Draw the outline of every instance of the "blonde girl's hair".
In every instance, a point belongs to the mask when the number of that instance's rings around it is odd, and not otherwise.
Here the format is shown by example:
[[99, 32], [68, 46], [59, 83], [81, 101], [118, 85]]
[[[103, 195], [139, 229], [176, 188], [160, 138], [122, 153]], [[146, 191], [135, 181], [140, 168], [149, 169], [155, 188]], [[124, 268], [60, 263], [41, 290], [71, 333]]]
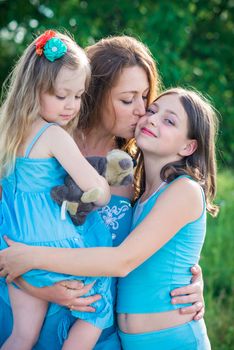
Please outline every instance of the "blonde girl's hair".
[[[0, 109], [0, 179], [4, 176], [6, 176], [13, 170], [19, 146], [23, 143], [33, 123], [39, 117], [40, 103], [40, 96], [41, 92], [48, 92], [53, 94], [54, 92], [56, 78], [61, 68], [64, 67], [71, 69], [81, 69], [85, 71], [86, 75], [86, 80], [85, 84], [87, 89], [90, 78], [90, 67], [88, 59], [84, 52], [75, 42], [72, 38], [65, 34], [57, 32], [55, 37], [59, 38], [67, 45], [67, 52], [60, 58], [51, 63], [44, 55], [41, 56], [37, 55], [35, 45], [37, 38], [28, 46], [5, 82], [4, 87], [6, 92], [3, 104]], [[71, 135], [77, 126], [79, 114], [67, 125], [66, 129]]]
[[[178, 95], [180, 101], [188, 117], [188, 138], [197, 140], [197, 148], [194, 153], [178, 161], [170, 163], [164, 166], [161, 171], [161, 179], [169, 183], [170, 182], [179, 176], [184, 174], [188, 175], [199, 183], [203, 189], [205, 194], [207, 211], [213, 216], [216, 216], [218, 212], [218, 207], [213, 203], [216, 193], [216, 179], [217, 175], [216, 156], [215, 146], [218, 129], [218, 120], [216, 112], [208, 100], [197, 91], [180, 88], [172, 88], [159, 95], [156, 100], [165, 95], [174, 94]], [[144, 192], [145, 178], [142, 154], [139, 154], [139, 165], [141, 169], [141, 173], [138, 179], [138, 193], [136, 193], [136, 198]]]

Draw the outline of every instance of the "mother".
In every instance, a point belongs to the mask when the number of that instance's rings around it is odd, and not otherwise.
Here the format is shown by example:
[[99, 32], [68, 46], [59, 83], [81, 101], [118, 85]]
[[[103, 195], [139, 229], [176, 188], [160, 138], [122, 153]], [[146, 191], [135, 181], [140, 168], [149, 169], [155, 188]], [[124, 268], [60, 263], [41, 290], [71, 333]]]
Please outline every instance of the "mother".
[[[139, 119], [145, 112], [145, 108], [156, 96], [159, 89], [159, 79], [153, 58], [147, 48], [134, 38], [124, 36], [104, 39], [86, 49], [92, 68], [92, 76], [89, 88], [84, 97], [79, 126], [75, 139], [79, 147], [85, 156], [105, 156], [107, 152], [114, 148], [121, 148], [133, 154], [136, 150], [133, 138], [135, 127]], [[113, 238], [113, 245], [119, 245], [129, 232], [132, 212], [131, 207], [131, 201], [137, 193], [139, 181], [136, 177], [135, 195], [132, 187], [119, 187], [112, 188], [112, 197], [110, 203], [99, 212], [109, 227]], [[65, 282], [51, 287], [36, 289], [19, 279], [18, 283], [29, 293], [38, 297], [80, 310], [90, 312], [95, 311], [89, 305], [100, 296], [81, 298], [86, 292], [87, 288], [76, 282]], [[68, 310], [64, 308], [58, 313], [46, 319], [40, 338], [35, 348], [39, 350], [46, 349], [56, 350], [61, 348], [62, 344], [73, 321]], [[194, 302], [193, 306], [184, 309], [184, 312], [193, 312], [199, 309], [198, 318], [202, 317], [204, 310], [203, 306], [201, 273], [197, 267], [198, 274], [197, 281], [189, 286], [182, 288], [176, 292], [177, 295], [188, 294], [189, 295], [176, 298], [176, 303], [183, 303]], [[95, 349], [110, 350], [121, 349], [115, 326], [104, 331]], [[0, 336], [0, 344], [10, 331], [12, 324], [10, 309], [4, 301], [0, 299], [1, 304], [0, 313], [0, 322], [5, 327]], [[115, 300], [117, 279], [113, 279], [112, 292]], [[1, 317], [7, 318], [9, 322], [1, 322]], [[5, 292], [1, 291], [0, 295], [4, 297]]]

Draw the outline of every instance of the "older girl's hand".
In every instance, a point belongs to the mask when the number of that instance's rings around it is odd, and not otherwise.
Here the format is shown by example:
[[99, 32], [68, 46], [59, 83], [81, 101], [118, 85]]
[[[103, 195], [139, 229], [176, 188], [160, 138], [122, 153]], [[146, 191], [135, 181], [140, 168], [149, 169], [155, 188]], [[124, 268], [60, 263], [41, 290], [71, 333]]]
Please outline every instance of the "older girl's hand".
[[88, 312], [95, 312], [95, 308], [89, 305], [102, 298], [100, 295], [94, 295], [86, 297], [83, 297], [92, 287], [95, 282], [91, 284], [85, 285], [80, 281], [76, 280], [68, 280], [60, 282], [48, 287], [38, 288], [34, 287], [21, 278], [17, 278], [14, 282], [23, 290], [29, 294], [38, 298], [64, 306], [65, 306], [73, 310]]
[[11, 240], [6, 237], [3, 237], [7, 243], [9, 247], [1, 251], [0, 252], [0, 277], [6, 277], [7, 284], [8, 283], [12, 282], [15, 278], [32, 269], [33, 256], [33, 252], [32, 247], [27, 245], [15, 242]]
[[204, 315], [205, 310], [205, 306], [203, 294], [203, 289], [204, 285], [203, 280], [201, 267], [199, 265], [195, 265], [190, 269], [193, 275], [191, 284], [187, 286], [175, 289], [171, 292], [172, 298], [171, 302], [174, 304], [180, 304], [193, 303], [193, 305], [186, 307], [180, 309], [181, 313], [186, 314], [192, 313], [196, 313], [193, 320], [200, 320]]

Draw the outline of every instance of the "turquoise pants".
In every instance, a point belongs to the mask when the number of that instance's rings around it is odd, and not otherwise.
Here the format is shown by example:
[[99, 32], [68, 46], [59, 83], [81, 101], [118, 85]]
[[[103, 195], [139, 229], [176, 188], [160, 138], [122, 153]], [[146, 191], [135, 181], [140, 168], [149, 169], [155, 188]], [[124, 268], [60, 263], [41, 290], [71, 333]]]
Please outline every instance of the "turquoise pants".
[[199, 321], [192, 321], [188, 323], [178, 326], [157, 331], [149, 332], [146, 333], [130, 334], [119, 331], [119, 335], [122, 343], [123, 350], [143, 350], [141, 349], [150, 350], [209, 350], [211, 349], [209, 340], [207, 334], [206, 327], [203, 319]]

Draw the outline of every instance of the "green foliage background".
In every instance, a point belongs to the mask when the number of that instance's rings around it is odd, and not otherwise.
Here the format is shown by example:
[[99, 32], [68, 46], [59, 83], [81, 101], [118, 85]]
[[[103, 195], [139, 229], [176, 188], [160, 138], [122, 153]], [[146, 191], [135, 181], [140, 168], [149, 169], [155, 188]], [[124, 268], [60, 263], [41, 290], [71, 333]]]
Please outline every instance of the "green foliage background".
[[206, 1], [198, 0], [130, 0], [91, 0], [87, 1], [73, 0], [0, 0], [0, 82], [2, 83], [27, 44], [38, 34], [47, 29], [67, 30], [73, 34], [78, 42], [82, 47], [89, 45], [103, 37], [119, 34], [133, 35], [148, 45], [156, 60], [163, 80], [164, 88], [177, 85], [192, 86], [204, 93], [210, 98], [220, 114], [220, 129], [218, 141], [219, 175], [219, 187], [218, 200], [221, 205], [221, 213], [217, 219], [208, 221], [208, 232], [206, 242], [201, 260], [206, 284], [205, 294], [207, 303], [206, 319], [213, 349], [225, 350], [234, 349], [234, 329], [233, 324], [234, 304], [233, 235], [232, 230], [234, 222], [233, 218], [234, 204], [234, 177], [231, 171], [221, 171], [225, 167], [234, 168], [234, 109], [233, 102], [234, 80], [234, 59], [233, 54], [234, 32], [234, 0], [210, 0]]
[[83, 47], [109, 35], [124, 34], [134, 35], [149, 46], [157, 62], [165, 87], [180, 85], [193, 86], [210, 97], [220, 113], [221, 125], [218, 143], [220, 166], [234, 165], [234, 107], [232, 103], [234, 87], [234, 59], [233, 55], [234, 29], [234, 0], [210, 0], [206, 1], [198, 0], [130, 0], [117, 0], [113, 1], [105, 0], [91, 0], [87, 1], [73, 0], [12, 0], [6, 1], [0, 0], [0, 83], [4, 80], [10, 69], [24, 49], [26, 44], [32, 40], [33, 36], [48, 28], [65, 29], [74, 34], [75, 38]]

